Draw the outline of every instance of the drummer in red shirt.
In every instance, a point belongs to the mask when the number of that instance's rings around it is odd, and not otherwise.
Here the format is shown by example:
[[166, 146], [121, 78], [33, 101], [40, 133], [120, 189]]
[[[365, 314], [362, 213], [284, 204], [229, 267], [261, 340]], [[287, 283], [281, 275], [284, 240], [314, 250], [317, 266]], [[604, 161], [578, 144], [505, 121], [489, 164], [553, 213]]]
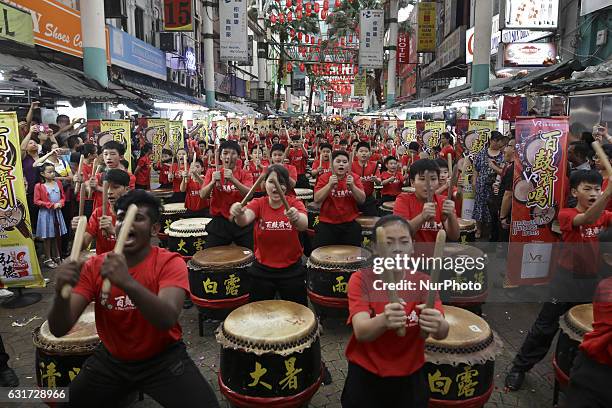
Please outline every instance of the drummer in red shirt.
[[[262, 149], [258, 146], [254, 146], [251, 151], [250, 160], [246, 164], [246, 169], [252, 176], [254, 182], [258, 179], [262, 172], [265, 171], [266, 167], [270, 165], [269, 161], [264, 159]], [[262, 182], [256, 189], [253, 196], [256, 197], [260, 197], [264, 195], [265, 191]]]
[[[296, 184], [298, 176], [297, 170], [295, 166], [289, 164], [289, 160], [285, 156], [285, 146], [279, 143], [272, 146], [270, 154], [270, 165], [276, 164], [284, 166], [288, 170], [289, 176], [290, 191], [292, 191]], [[285, 162], [282, 162], [284, 158]]]
[[135, 187], [141, 189], [146, 190], [150, 190], [151, 159], [150, 157], [152, 153], [152, 144], [146, 143], [142, 148], [140, 152], [140, 156], [137, 162], [137, 166], [134, 172], [136, 178], [135, 183]]
[[596, 290], [593, 300], [593, 331], [586, 333], [580, 347], [580, 351], [576, 357], [571, 371], [567, 399], [567, 407], [586, 408], [599, 407], [604, 408], [612, 405], [612, 392], [609, 381], [612, 377], [612, 276], [609, 276], [612, 269], [612, 229], [609, 228], [600, 233], [599, 238], [601, 262], [601, 271], [607, 273], [608, 277], [600, 282]]
[[382, 192], [382, 201], [387, 202], [396, 200], [397, 196], [402, 193], [402, 188], [405, 183], [405, 181], [401, 171], [398, 167], [398, 162], [396, 158], [392, 156], [386, 158], [384, 163], [387, 170], [381, 174], [381, 178], [383, 187]]
[[374, 197], [374, 184], [380, 184], [378, 163], [370, 161], [370, 145], [366, 142], [361, 142], [357, 144], [357, 150], [355, 156], [357, 159], [352, 164], [351, 168], [353, 173], [358, 175], [363, 186], [366, 197], [364, 202], [359, 207], [359, 209], [363, 215], [370, 216], [378, 216], [378, 210], [376, 200]]
[[[417, 231], [414, 235], [414, 241], [418, 243], [434, 243], [439, 230], [446, 229], [448, 240], [455, 241], [459, 239], [459, 227], [454, 202], [444, 196], [432, 194], [438, 184], [438, 180], [440, 169], [433, 160], [422, 159], [417, 161], [410, 167], [410, 181], [416, 192], [400, 194], [395, 201], [394, 214], [405, 218], [411, 226], [412, 231]], [[425, 174], [426, 170], [429, 173], [433, 202], [427, 202], [428, 196]], [[431, 253], [433, 248], [422, 246], [426, 254]]]
[[447, 156], [449, 153], [454, 161], [455, 158], [455, 151], [453, 148], [453, 139], [452, 135], [448, 132], [442, 132], [440, 136], [441, 136], [441, 140], [440, 145], [441, 149], [440, 154], [440, 158], [447, 160]]
[[[353, 332], [345, 352], [348, 362], [348, 371], [341, 398], [342, 406], [346, 408], [397, 407], [427, 408], [429, 398], [429, 387], [423, 367], [425, 363], [425, 340], [422, 332], [439, 341], [448, 336], [449, 326], [443, 315], [442, 303], [437, 299], [432, 309], [424, 308], [428, 291], [420, 289], [420, 282], [430, 278], [420, 271], [393, 269], [394, 282], [407, 281], [414, 282], [416, 289], [412, 291], [406, 290], [397, 293], [403, 303], [391, 303], [387, 291], [380, 286], [382, 279], [373, 268], [359, 270], [351, 275], [348, 287], [349, 317], [347, 323], [352, 325]], [[408, 221], [398, 216], [390, 215], [381, 218], [375, 225], [374, 230], [381, 226], [385, 230], [387, 254], [377, 254], [381, 257], [410, 256], [414, 253]], [[405, 336], [399, 337], [396, 329], [405, 327]]]
[[297, 174], [296, 187], [301, 188], [310, 188], [309, 180], [305, 176], [308, 163], [308, 153], [305, 146], [305, 141], [298, 136], [293, 136], [291, 139], [291, 146], [287, 155], [288, 160], [296, 169]]
[[[92, 176], [93, 172], [93, 164], [97, 156], [97, 150], [96, 145], [89, 143], [79, 145], [79, 151], [82, 156], [83, 154], [83, 161], [81, 171], [81, 175], [75, 173], [73, 181], [76, 185], [77, 182], [88, 183]], [[84, 197], [80, 196], [80, 191], [76, 191], [77, 197], [77, 203], [85, 199], [84, 210], [84, 215], [88, 218], [90, 217], [93, 211], [93, 197], [89, 198], [86, 193]]]
[[238, 202], [233, 204], [230, 211], [235, 223], [242, 227], [253, 224], [254, 228], [254, 251], [256, 260], [248, 270], [247, 274], [251, 279], [249, 294], [249, 301], [254, 301], [274, 299], [277, 292], [281, 298], [308, 306], [306, 287], [304, 283], [306, 272], [301, 260], [303, 253], [303, 248], [300, 242], [299, 233], [307, 229], [308, 219], [304, 204], [294, 196], [286, 195], [290, 208], [286, 211], [276, 189], [269, 176], [274, 172], [284, 193], [289, 190], [289, 175], [286, 168], [279, 165], [272, 165], [266, 169], [266, 177], [264, 183], [267, 196], [254, 199], [245, 208]]
[[394, 139], [390, 137], [389, 136], [386, 140], [386, 144], [382, 147], [381, 152], [382, 158], [387, 158], [385, 157], [392, 156], [397, 157], [397, 154], [396, 149], [394, 145]]
[[[134, 190], [121, 197], [116, 204], [117, 221], [116, 232], [120, 232], [127, 209], [133, 203], [139, 208], [122, 254], [109, 253], [92, 257], [85, 262], [64, 262], [56, 271], [56, 295], [48, 317], [49, 329], [58, 338], [68, 333], [89, 304], [95, 301], [95, 322], [101, 344], [85, 362], [79, 373], [70, 384], [70, 407], [96, 407], [117, 406], [131, 391], [142, 391], [165, 407], [219, 407], [214, 392], [188, 354], [182, 339], [182, 330], [178, 322], [184, 300], [189, 294], [189, 284], [186, 264], [179, 255], [151, 245], [151, 238], [159, 233], [160, 201], [144, 190]], [[109, 279], [112, 285], [107, 305], [102, 304], [101, 294], [103, 278]], [[63, 299], [61, 292], [66, 283], [74, 287], [69, 299]]]
[[332, 145], [328, 143], [321, 143], [319, 146], [319, 155], [314, 161], [312, 165], [311, 175], [317, 179], [320, 175], [331, 171], [330, 167], [332, 150]]
[[313, 248], [329, 245], [348, 245], [361, 246], [361, 225], [355, 221], [359, 214], [358, 205], [365, 201], [365, 195], [362, 184], [357, 175], [350, 171], [349, 158], [347, 153], [342, 151], [335, 151], [332, 155], [332, 172], [322, 174], [318, 179], [314, 189], [314, 201], [321, 205], [319, 218], [319, 222], [316, 227]]
[[172, 184], [169, 180], [169, 176], [171, 169], [172, 151], [168, 149], [163, 149], [161, 155], [161, 161], [153, 167], [157, 172], [158, 170], [159, 178], [160, 188], [165, 189], [172, 188]]
[[136, 180], [135, 176], [128, 171], [127, 168], [122, 165], [121, 162], [125, 153], [125, 148], [123, 144], [113, 140], [105, 143], [102, 148], [102, 155], [104, 163], [106, 167], [105, 171], [97, 173], [96, 178], [90, 181], [88, 188], [94, 193], [94, 209], [100, 207], [102, 204], [102, 192], [103, 180], [105, 176], [105, 172], [114, 169], [119, 169], [127, 172], [130, 178], [130, 182], [129, 185], [130, 189], [135, 189], [135, 184]]
[[234, 223], [230, 221], [230, 208], [233, 203], [241, 201], [250, 189], [254, 182], [251, 173], [236, 166], [236, 162], [240, 153], [240, 146], [234, 141], [223, 141], [219, 147], [221, 163], [219, 171], [214, 168], [208, 170], [205, 176], [204, 185], [200, 191], [200, 197], [204, 199], [210, 198], [210, 213], [213, 219], [206, 225], [207, 238], [203, 248], [208, 248], [225, 245], [230, 245], [231, 243], [251, 249], [253, 248], [253, 231], [252, 226], [241, 228]]
[[173, 195], [167, 202], [174, 203], [179, 203], [185, 201], [185, 193], [181, 192], [180, 188], [182, 181], [182, 179], [187, 177], [188, 171], [188, 167], [186, 167], [185, 163], [187, 160], [187, 151], [183, 148], [178, 148], [176, 155], [176, 161], [173, 163], [168, 176], [168, 180], [172, 183]]
[[186, 193], [185, 206], [188, 212], [187, 218], [193, 218], [198, 217], [209, 218], [209, 200], [200, 198], [200, 191], [204, 181], [202, 177], [203, 163], [201, 159], [197, 159], [192, 164], [190, 168], [188, 177], [182, 179], [181, 188], [181, 192]]

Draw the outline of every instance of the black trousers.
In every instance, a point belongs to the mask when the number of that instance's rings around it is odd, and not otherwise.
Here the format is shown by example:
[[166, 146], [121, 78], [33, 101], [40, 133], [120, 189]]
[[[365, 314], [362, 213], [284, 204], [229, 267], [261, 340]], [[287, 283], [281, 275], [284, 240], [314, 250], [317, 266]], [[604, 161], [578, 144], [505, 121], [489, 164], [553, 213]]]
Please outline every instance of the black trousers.
[[337, 224], [332, 224], [323, 222], [319, 222], [315, 228], [315, 235], [313, 245], [314, 249], [322, 246], [333, 245], [344, 245], [361, 246], [362, 237], [361, 234], [362, 233], [360, 224], [355, 221], [350, 221], [352, 222]]
[[185, 192], [174, 192], [172, 196], [167, 200], [167, 203], [183, 203], [185, 202], [186, 194]]
[[359, 205], [358, 206], [359, 211], [363, 214], [361, 215], [370, 216], [378, 216], [378, 207], [379, 205], [376, 199], [371, 195], [367, 196], [363, 204]]
[[205, 249], [220, 246], [229, 245], [234, 243], [238, 246], [246, 247], [252, 250], [253, 248], [253, 228], [252, 224], [243, 228], [221, 216], [214, 216], [211, 221], [207, 224], [206, 229], [208, 235], [204, 247]]
[[391, 195], [383, 195], [382, 197], [382, 201], [383, 203], [388, 202], [395, 201], [397, 198], [397, 196]]
[[309, 180], [306, 176], [305, 174], [299, 174], [296, 183], [295, 187], [298, 188], [310, 189], [311, 188]]
[[347, 375], [341, 397], [341, 403], [343, 408], [401, 407], [420, 408], [427, 408], [429, 399], [429, 388], [422, 368], [409, 376], [397, 377], [380, 377], [349, 361]]
[[102, 345], [86, 360], [80, 372], [70, 385], [70, 407], [94, 407], [115, 406], [132, 391], [141, 391], [148, 395], [164, 407], [219, 407], [217, 399], [212, 388], [202, 375], [187, 353], [185, 344], [181, 341], [172, 345], [166, 350], [151, 359], [143, 361], [127, 362], [116, 360]]
[[150, 188], [150, 186], [149, 185], [135, 184], [135, 189], [149, 190]]
[[514, 368], [524, 372], [529, 370], [545, 357], [559, 328], [559, 318], [575, 305], [591, 302], [597, 283], [597, 279], [574, 279], [571, 271], [559, 267], [550, 284], [550, 292], [551, 300], [543, 304], [539, 313], [520, 349], [513, 361]]
[[612, 406], [612, 388], [610, 387], [612, 379], [612, 366], [604, 365], [597, 362], [588, 357], [584, 352], [580, 351], [576, 357], [571, 370], [569, 386], [567, 393], [567, 407], [576, 408], [607, 408]]
[[490, 242], [500, 242], [500, 236], [501, 225], [499, 217], [500, 205], [501, 203], [498, 204], [497, 199], [494, 198], [493, 201], [489, 201], [488, 205], [489, 211], [491, 217], [490, 230]]
[[280, 299], [297, 303], [308, 306], [306, 283], [306, 272], [300, 259], [297, 263], [286, 268], [270, 268], [255, 261], [246, 273], [249, 278], [249, 301], [254, 302], [264, 300], [273, 300], [278, 293]]
[[7, 368], [7, 364], [9, 359], [9, 355], [6, 353], [2, 339], [1, 334], [0, 337], [0, 370]]

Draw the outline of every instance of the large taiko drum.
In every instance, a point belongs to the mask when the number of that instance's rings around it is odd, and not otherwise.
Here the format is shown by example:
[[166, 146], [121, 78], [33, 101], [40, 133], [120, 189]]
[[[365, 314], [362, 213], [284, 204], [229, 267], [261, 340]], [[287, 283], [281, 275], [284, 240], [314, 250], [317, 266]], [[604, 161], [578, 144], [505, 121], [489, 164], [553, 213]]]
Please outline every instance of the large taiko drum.
[[309, 181], [310, 186], [314, 189], [314, 188], [316, 184], [317, 179], [315, 178], [310, 178]]
[[[472, 246], [455, 243], [446, 243], [444, 250], [443, 268], [441, 271], [441, 281], [453, 282], [453, 285], [441, 291], [440, 294], [445, 304], [450, 304], [461, 307], [475, 307], [485, 302], [488, 295], [488, 256], [481, 250]], [[452, 263], [445, 261], [450, 258], [454, 258]]]
[[33, 331], [33, 342], [36, 348], [35, 365], [37, 385], [44, 388], [67, 387], [78, 374], [85, 360], [92, 355], [100, 340], [97, 333], [95, 321], [94, 305], [92, 302], [85, 310], [68, 334], [60, 338], [53, 336], [49, 329], [48, 321], [43, 322], [42, 326]]
[[553, 359], [553, 365], [556, 379], [562, 387], [568, 386], [569, 376], [575, 358], [579, 350], [579, 346], [583, 339], [583, 335], [593, 330], [593, 309], [592, 304], [581, 304], [573, 307], [565, 314], [559, 320], [561, 331], [558, 338], [556, 350]]
[[284, 408], [305, 406], [318, 389], [321, 381], [322, 371], [318, 322], [312, 311], [306, 307], [297, 303], [279, 300], [267, 300], [247, 304], [231, 312], [217, 330], [216, 339], [221, 346], [219, 378], [220, 391], [236, 407], [280, 407]]
[[309, 189], [299, 188], [294, 188], [295, 193], [297, 198], [301, 200], [302, 200], [305, 205], [311, 202], [312, 202], [314, 193], [313, 194], [313, 190]]
[[460, 237], [459, 242], [462, 244], [467, 245], [468, 243], [472, 243], [476, 241], [476, 236], [477, 228], [476, 221], [468, 219], [459, 218], [458, 222], [460, 230]]
[[306, 205], [307, 209], [308, 217], [308, 229], [313, 230], [315, 229], [316, 225], [318, 225], [319, 221], [318, 216], [319, 218], [320, 210], [320, 205], [314, 202], [311, 202]]
[[374, 231], [374, 226], [381, 217], [371, 216], [360, 216], [355, 220], [361, 225], [362, 233], [362, 247], [368, 248], [372, 240], [372, 236]]
[[348, 282], [352, 273], [369, 264], [372, 256], [371, 252], [361, 247], [341, 245], [319, 247], [312, 252], [307, 262], [307, 278], [308, 295], [316, 310], [319, 314], [330, 309], [348, 309], [348, 300], [347, 296]]
[[388, 201], [388, 202], [381, 203], [383, 204], [379, 207], [379, 212], [381, 216], [384, 216], [393, 214], [395, 203], [395, 201]]
[[248, 302], [248, 290], [245, 272], [255, 259], [252, 251], [248, 248], [236, 246], [219, 246], [198, 251], [188, 263], [190, 288], [192, 300], [198, 307], [208, 311], [223, 310], [227, 313], [235, 308]]
[[206, 229], [206, 225], [212, 220], [209, 218], [192, 218], [180, 220], [173, 222], [169, 228], [165, 231], [168, 236], [168, 250], [175, 252], [186, 258], [190, 258], [203, 248], [207, 234]]
[[173, 222], [182, 219], [186, 217], [187, 210], [184, 203], [172, 203], [163, 205], [161, 216], [161, 222], [162, 230], [168, 229]]
[[426, 363], [424, 367], [430, 389], [429, 408], [456, 407], [472, 408], [484, 406], [491, 394], [494, 386], [494, 359], [500, 354], [502, 347], [501, 341], [482, 318], [466, 310], [450, 306], [444, 306], [445, 317], [449, 324], [449, 334], [444, 340], [436, 340], [430, 337], [426, 340], [425, 351]]
[[171, 198], [173, 194], [173, 189], [171, 188], [156, 188], [158, 189], [153, 189], [151, 190], [151, 194], [152, 194], [159, 199], [160, 199], [163, 205], [167, 200]]

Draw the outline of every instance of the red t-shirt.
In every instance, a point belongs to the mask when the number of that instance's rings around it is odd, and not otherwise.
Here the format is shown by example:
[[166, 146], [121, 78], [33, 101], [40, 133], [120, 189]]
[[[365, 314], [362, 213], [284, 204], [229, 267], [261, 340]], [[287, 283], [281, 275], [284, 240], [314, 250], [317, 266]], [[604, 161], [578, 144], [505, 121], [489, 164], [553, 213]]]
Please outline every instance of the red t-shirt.
[[558, 218], [562, 235], [563, 247], [563, 253], [559, 259], [559, 266], [578, 274], [583, 275], [597, 275], [599, 264], [599, 246], [598, 237], [599, 233], [609, 226], [612, 221], [612, 212], [608, 211], [604, 211], [597, 221], [593, 224], [576, 227], [573, 226], [573, 220], [580, 212], [575, 208], [564, 208], [559, 211]]
[[383, 172], [381, 175], [381, 180], [383, 181], [395, 175], [396, 181], [384, 185], [382, 189], [382, 194], [385, 195], [396, 196], [402, 193], [402, 187], [404, 182], [404, 178], [402, 175], [401, 171], [398, 170], [393, 174], [388, 171]]
[[[339, 224], [354, 221], [359, 215], [359, 211], [354, 197], [347, 185], [346, 176], [338, 181], [337, 185], [332, 190], [322, 204], [320, 210], [319, 221], [334, 224]], [[321, 175], [317, 180], [314, 190], [316, 192], [327, 185], [332, 174], [333, 173], [329, 172]], [[358, 176], [353, 173], [354, 185], [363, 191], [363, 186]]]
[[[253, 182], [254, 182], [258, 179], [261, 174], [266, 170], [269, 165], [269, 161], [267, 160], [261, 160], [262, 169], [260, 170], [257, 166], [254, 161], [251, 160], [246, 170], [247, 171], [252, 174]], [[260, 184], [256, 189], [255, 191], [260, 192], [265, 191], [262, 189], [262, 185], [260, 182]]]
[[[296, 167], [290, 164], [283, 164], [283, 165], [287, 170], [289, 174], [289, 176], [292, 180], [297, 181], [297, 171]], [[266, 172], [269, 165], [264, 168], [264, 172]]]
[[[81, 170], [83, 183], [88, 183], [91, 178], [93, 170], [93, 165], [90, 165], [84, 162], [83, 162]], [[80, 196], [80, 191], [77, 191], [77, 201], [80, 201], [81, 197]], [[89, 201], [93, 199], [93, 195], [92, 194], [92, 198], [87, 199], [87, 194], [85, 194], [85, 200], [89, 200]]]
[[408, 154], [406, 154], [401, 157], [401, 163], [402, 167], [410, 167], [414, 161], [418, 160], [418, 154], [413, 157]]
[[[111, 309], [102, 306], [100, 301], [102, 285], [100, 270], [106, 255], [99, 255], [89, 259], [83, 267], [78, 285], [74, 288], [74, 292], [80, 295], [90, 302], [95, 300], [95, 319], [97, 331], [101, 341], [114, 358], [125, 361], [134, 361], [148, 359], [162, 352], [170, 345], [180, 340], [182, 336], [182, 331], [178, 321], [170, 330], [159, 330], [146, 319], [123, 290], [113, 285], [108, 299]], [[130, 275], [142, 285], [156, 295], [164, 288], [175, 287], [183, 289], [189, 295], [189, 285], [186, 265], [180, 255], [154, 246], [147, 257], [139, 264], [129, 269]]]
[[455, 152], [452, 146], [448, 145], [443, 148], [442, 149], [440, 153], [440, 158], [447, 160], [448, 153], [449, 154], [451, 154], [451, 157], [454, 161], [455, 156]]
[[292, 164], [296, 169], [298, 175], [305, 174], [307, 165], [308, 158], [304, 152], [301, 148], [290, 148], [289, 152], [287, 157]]
[[[95, 237], [96, 245], [96, 254], [102, 254], [113, 250], [116, 242], [116, 238], [114, 235], [105, 237], [100, 227], [100, 218], [102, 215], [102, 206], [101, 206], [94, 209], [88, 221], [86, 232]], [[111, 216], [113, 227], [116, 223], [116, 217], [112, 211], [111, 211], [110, 202], [107, 208], [107, 215]]]
[[181, 172], [186, 171], [183, 163], [174, 163], [171, 168], [171, 172], [173, 175], [173, 179], [172, 183], [173, 187], [173, 192], [180, 192], [180, 187], [182, 180]]
[[[235, 186], [235, 185], [223, 177], [223, 169], [220, 168], [222, 176], [220, 182], [215, 184], [212, 191], [210, 201], [210, 214], [213, 216], [222, 216], [229, 220], [230, 217], [229, 210], [232, 204], [241, 201], [243, 197], [239, 190]], [[233, 171], [234, 178], [236, 178], [239, 182], [248, 187], [253, 186], [253, 179], [250, 173], [236, 166]], [[212, 181], [214, 169], [209, 169], [206, 174], [204, 181], [204, 185], [208, 185]]]
[[393, 148], [391, 150], [386, 147], [383, 147], [381, 150], [382, 155], [383, 159], [389, 156], [397, 157], [396, 156], [396, 150], [397, 149]]
[[322, 170], [321, 173], [316, 177], [318, 177], [322, 174], [323, 174], [327, 173], [331, 171], [330, 166], [330, 161], [325, 161], [315, 160], [312, 166], [312, 170], [316, 170], [320, 168], [320, 166]]
[[170, 173], [170, 171], [171, 165], [166, 163], [161, 163], [156, 166], [157, 171], [158, 169], [159, 175], [159, 182], [161, 185], [165, 185], [169, 184], [169, 180], [168, 177]]
[[137, 166], [140, 169], [136, 175], [136, 184], [149, 186], [150, 182], [151, 166], [151, 158], [147, 155], [138, 159]]
[[[101, 207], [102, 203], [102, 192], [98, 191], [94, 191], [94, 208]], [[126, 171], [128, 174], [130, 179], [129, 186], [129, 190], [134, 190], [136, 182], [136, 177], [128, 171]], [[103, 187], [103, 180], [105, 173], [101, 172], [96, 175], [96, 180], [99, 187]]]
[[200, 191], [202, 187], [202, 184], [190, 178], [189, 178], [186, 184], [186, 189], [185, 206], [187, 210], [194, 211], [198, 211], [209, 207], [209, 199], [202, 199], [200, 196]]
[[353, 173], [357, 174], [360, 178], [360, 180], [363, 185], [366, 196], [371, 196], [374, 191], [374, 179], [379, 176], [378, 166], [376, 162], [369, 161], [366, 166], [362, 166], [358, 161], [352, 163], [351, 169]]
[[580, 347], [587, 355], [590, 358], [601, 364], [612, 366], [612, 276], [601, 281], [598, 286], [593, 301], [593, 331], [585, 334]]
[[[420, 335], [420, 328], [418, 323], [420, 312], [415, 306], [426, 302], [427, 291], [419, 289], [418, 281], [428, 281], [429, 277], [425, 274], [418, 272], [413, 275], [408, 272], [404, 279], [415, 282], [417, 290], [409, 291], [398, 291], [398, 296], [406, 302], [405, 309], [408, 319], [406, 325], [406, 333], [405, 337], [399, 337], [395, 331], [387, 330], [375, 340], [370, 342], [359, 342], [353, 333], [350, 338], [345, 354], [349, 361], [380, 377], [396, 377], [409, 375], [420, 369], [425, 363], [425, 341]], [[381, 279], [381, 275], [375, 275], [371, 269], [362, 269], [352, 274], [348, 286], [349, 316], [347, 324], [351, 324], [353, 318], [357, 313], [366, 312], [371, 316], [383, 313], [385, 305], [390, 302], [386, 291], [377, 290], [374, 281]], [[443, 308], [439, 298], [435, 303], [435, 308], [443, 313]]]
[[382, 155], [378, 152], [373, 152], [370, 157], [369, 160], [371, 162], [377, 162], [382, 160]]
[[[284, 268], [294, 264], [300, 259], [303, 253], [303, 249], [299, 239], [299, 231], [292, 225], [284, 214], [284, 205], [274, 210], [269, 204], [268, 197], [262, 197], [252, 200], [246, 207], [255, 213], [256, 218], [254, 222], [254, 242], [255, 256], [258, 262], [266, 266], [273, 268]], [[290, 207], [295, 207], [301, 214], [307, 214], [306, 209], [302, 201], [293, 196], [286, 196]]]
[[[435, 220], [425, 222], [421, 228], [414, 234], [413, 239], [416, 242], [425, 242], [432, 243], [436, 241], [437, 231], [444, 229], [442, 221], [442, 207], [446, 197], [438, 195], [434, 195], [434, 202], [437, 204]], [[407, 220], [411, 220], [413, 219], [422, 213], [425, 204], [419, 200], [414, 193], [401, 193], [396, 199], [394, 209], [394, 214], [401, 216]]]

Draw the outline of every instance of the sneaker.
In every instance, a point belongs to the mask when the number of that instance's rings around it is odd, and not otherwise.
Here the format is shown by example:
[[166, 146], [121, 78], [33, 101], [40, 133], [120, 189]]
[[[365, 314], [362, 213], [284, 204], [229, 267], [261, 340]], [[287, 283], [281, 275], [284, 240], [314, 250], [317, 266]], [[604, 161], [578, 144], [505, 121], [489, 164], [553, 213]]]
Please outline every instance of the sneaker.
[[15, 373], [14, 370], [9, 367], [5, 367], [5, 368], [0, 370], [0, 387], [15, 387], [19, 386], [19, 379]]
[[5, 298], [12, 297], [14, 294], [10, 290], [4, 289], [0, 289], [0, 298]]
[[506, 376], [505, 381], [505, 386], [508, 390], [513, 391], [518, 391], [521, 387], [524, 381], [525, 377], [525, 372], [519, 370], [514, 366]]

